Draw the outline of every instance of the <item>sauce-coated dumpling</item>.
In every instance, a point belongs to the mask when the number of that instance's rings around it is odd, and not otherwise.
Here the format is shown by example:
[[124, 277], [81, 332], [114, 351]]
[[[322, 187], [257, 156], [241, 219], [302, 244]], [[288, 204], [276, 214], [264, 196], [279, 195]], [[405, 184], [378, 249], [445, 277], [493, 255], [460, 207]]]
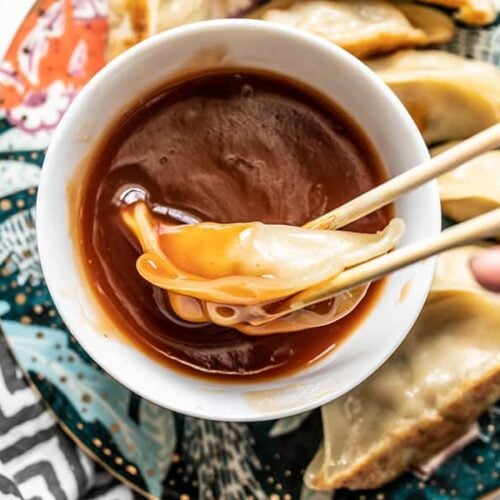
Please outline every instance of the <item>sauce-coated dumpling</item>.
[[[365, 293], [357, 292], [335, 300], [321, 312], [310, 310], [275, 324], [268, 322], [284, 315], [280, 312], [276, 317], [265, 309], [271, 302], [281, 300], [331, 279], [346, 269], [386, 253], [394, 248], [404, 232], [404, 222], [395, 218], [383, 231], [373, 234], [357, 233], [346, 231], [315, 230], [285, 225], [268, 225], [257, 222], [227, 224], [205, 223], [182, 225], [173, 225], [155, 216], [143, 200], [123, 209], [123, 220], [141, 246], [143, 251], [137, 262], [137, 270], [147, 282], [175, 295], [171, 303], [176, 313], [187, 321], [209, 321], [222, 326], [232, 326], [246, 333], [274, 333], [299, 330], [329, 323], [349, 312], [362, 298]], [[293, 296], [287, 306], [293, 310]], [[253, 328], [265, 323], [265, 328]], [[203, 301], [194, 303], [192, 299]]]

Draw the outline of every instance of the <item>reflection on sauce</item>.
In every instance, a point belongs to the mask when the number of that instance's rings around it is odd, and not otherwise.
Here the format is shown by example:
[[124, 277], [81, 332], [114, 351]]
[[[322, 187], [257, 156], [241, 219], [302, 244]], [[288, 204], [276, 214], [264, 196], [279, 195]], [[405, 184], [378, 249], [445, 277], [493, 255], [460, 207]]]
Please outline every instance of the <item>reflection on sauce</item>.
[[[354, 330], [373, 305], [381, 288], [380, 284], [372, 285], [361, 305], [351, 314], [334, 324], [301, 332], [251, 338], [234, 330], [207, 324], [191, 324], [176, 318], [161, 292], [141, 278], [134, 267], [139, 251], [120, 221], [119, 208], [124, 196], [146, 196], [157, 213], [178, 224], [200, 220], [222, 222], [257, 221], [300, 225], [341, 204], [385, 179], [380, 161], [363, 134], [349, 118], [332, 104], [309, 90], [270, 74], [227, 71], [201, 75], [159, 90], [121, 117], [90, 158], [79, 213], [79, 240], [82, 244], [82, 259], [87, 277], [99, 303], [117, 326], [134, 344], [157, 360], [188, 373], [227, 379], [276, 377], [295, 370], [321, 357]], [[372, 232], [382, 229], [390, 218], [391, 210], [381, 210], [351, 225], [349, 229]]]

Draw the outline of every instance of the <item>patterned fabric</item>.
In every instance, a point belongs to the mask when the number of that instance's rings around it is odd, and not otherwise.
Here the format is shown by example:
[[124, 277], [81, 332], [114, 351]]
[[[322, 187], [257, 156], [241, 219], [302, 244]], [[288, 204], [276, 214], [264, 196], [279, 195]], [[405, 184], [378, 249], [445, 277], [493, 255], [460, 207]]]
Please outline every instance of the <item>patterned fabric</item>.
[[[125, 500], [140, 497], [94, 463], [93, 458], [136, 491], [167, 499], [216, 499], [329, 500], [333, 494], [312, 492], [302, 487], [301, 474], [321, 441], [321, 423], [318, 411], [274, 422], [241, 424], [207, 421], [175, 415], [138, 397], [109, 377], [88, 358], [60, 320], [43, 281], [35, 240], [34, 207], [40, 169], [52, 132], [79, 89], [104, 63], [107, 4], [105, 0], [39, 0], [20, 30], [0, 67], [0, 314], [4, 336], [0, 336], [0, 500], [102, 499]], [[500, 487], [500, 409], [494, 408], [481, 419], [481, 436], [460, 455], [448, 461], [426, 484], [408, 474], [375, 492], [336, 492], [335, 499], [368, 498], [472, 498]], [[448, 50], [500, 65], [500, 26], [479, 30], [460, 27]]]
[[0, 494], [1, 500], [20, 499], [96, 499], [134, 499], [132, 492], [101, 469], [75, 445], [63, 431], [29, 386], [15, 363], [4, 338], [0, 337]]

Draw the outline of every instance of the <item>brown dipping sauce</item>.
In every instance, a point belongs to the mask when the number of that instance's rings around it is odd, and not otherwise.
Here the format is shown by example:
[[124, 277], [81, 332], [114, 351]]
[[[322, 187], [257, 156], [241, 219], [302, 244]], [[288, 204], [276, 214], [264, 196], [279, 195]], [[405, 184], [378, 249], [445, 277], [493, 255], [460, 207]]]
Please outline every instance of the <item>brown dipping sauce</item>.
[[[146, 192], [156, 212], [167, 212], [181, 223], [185, 214], [204, 220], [224, 223], [244, 221], [301, 225], [380, 183], [385, 178], [380, 160], [365, 136], [353, 121], [332, 103], [303, 86], [272, 74], [227, 70], [222, 72], [200, 75], [166, 86], [144, 98], [115, 124], [91, 158], [79, 210], [79, 237], [82, 248], [85, 272], [99, 302], [118, 327], [135, 345], [155, 359], [183, 372], [228, 380], [276, 377], [301, 368], [330, 351], [357, 326], [375, 302], [380, 285], [372, 285], [365, 299], [350, 315], [331, 325], [300, 332], [255, 337], [210, 324], [189, 324], [174, 316], [161, 292], [140, 277], [134, 266], [140, 250], [128, 238], [119, 217], [120, 197], [127, 188], [138, 188]], [[383, 228], [390, 220], [391, 210], [375, 212], [349, 227], [362, 232], [374, 232]]]

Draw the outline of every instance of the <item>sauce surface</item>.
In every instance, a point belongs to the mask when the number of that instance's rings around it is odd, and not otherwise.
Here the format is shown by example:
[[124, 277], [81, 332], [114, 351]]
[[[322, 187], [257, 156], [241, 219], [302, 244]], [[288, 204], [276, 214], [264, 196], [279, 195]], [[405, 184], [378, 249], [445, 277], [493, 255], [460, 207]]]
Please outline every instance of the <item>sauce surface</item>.
[[[381, 284], [372, 285], [362, 303], [348, 316], [334, 324], [301, 332], [255, 337], [213, 325], [195, 325], [184, 322], [173, 315], [161, 292], [140, 277], [134, 266], [140, 250], [130, 239], [120, 220], [120, 197], [130, 188], [144, 191], [155, 211], [179, 222], [195, 219], [222, 223], [248, 221], [301, 225], [380, 183], [385, 179], [380, 160], [363, 133], [349, 117], [330, 102], [297, 84], [271, 74], [227, 71], [202, 75], [167, 86], [145, 98], [116, 122], [90, 159], [79, 210], [79, 240], [85, 273], [98, 301], [122, 333], [137, 346], [155, 359], [188, 373], [227, 379], [276, 377], [298, 369], [317, 359], [333, 348], [357, 326], [376, 300]], [[370, 215], [347, 228], [363, 232], [374, 232], [384, 227], [390, 219], [391, 209], [385, 209]]]

